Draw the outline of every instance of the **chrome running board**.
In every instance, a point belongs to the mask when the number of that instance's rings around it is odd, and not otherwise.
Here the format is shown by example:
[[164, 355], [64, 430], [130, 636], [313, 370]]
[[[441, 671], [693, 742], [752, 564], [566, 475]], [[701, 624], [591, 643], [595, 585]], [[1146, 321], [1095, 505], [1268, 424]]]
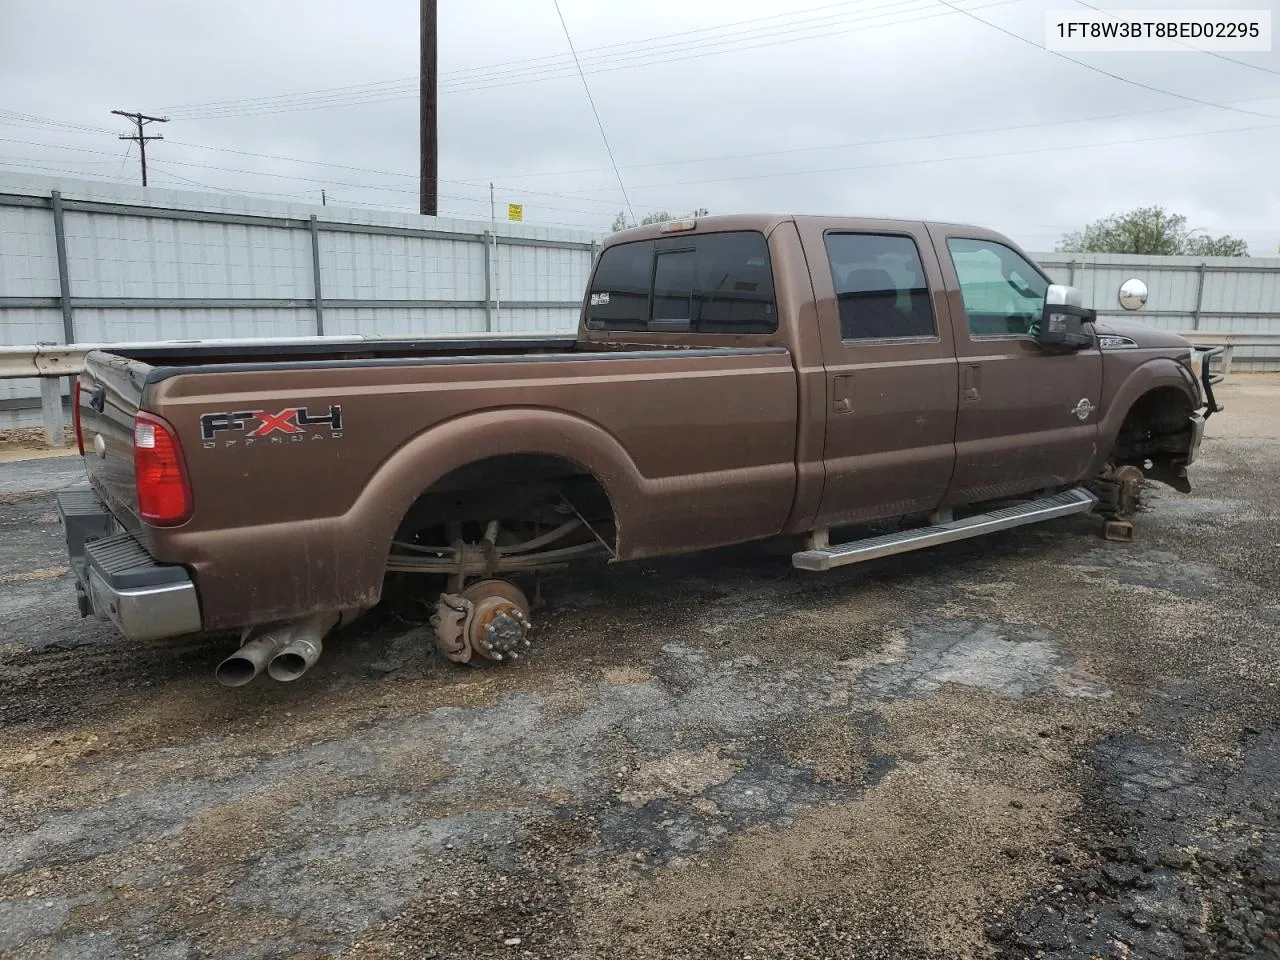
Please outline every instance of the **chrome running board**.
[[997, 510], [931, 526], [888, 534], [817, 549], [808, 549], [792, 554], [793, 566], [808, 571], [825, 571], [836, 567], [903, 553], [1051, 519], [1091, 511], [1098, 499], [1085, 488], [1075, 488], [1046, 498], [1017, 504]]

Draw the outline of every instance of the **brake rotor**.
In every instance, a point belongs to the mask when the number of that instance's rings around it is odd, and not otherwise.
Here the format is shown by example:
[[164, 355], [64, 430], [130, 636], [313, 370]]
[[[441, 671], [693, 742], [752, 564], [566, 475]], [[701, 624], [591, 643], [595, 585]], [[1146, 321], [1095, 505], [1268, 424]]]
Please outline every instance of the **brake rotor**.
[[504, 580], [490, 579], [475, 582], [456, 595], [473, 606], [473, 612], [464, 627], [467, 642], [474, 655], [491, 660], [519, 659], [530, 647], [528, 636], [531, 627], [529, 603], [523, 592], [513, 584]]

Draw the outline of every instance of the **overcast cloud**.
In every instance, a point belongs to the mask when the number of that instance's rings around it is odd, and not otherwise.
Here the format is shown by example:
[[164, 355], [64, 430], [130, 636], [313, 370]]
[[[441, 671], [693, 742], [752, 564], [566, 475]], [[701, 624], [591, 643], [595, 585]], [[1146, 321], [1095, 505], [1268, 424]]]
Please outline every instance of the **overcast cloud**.
[[[627, 3], [560, 0], [637, 216], [656, 210], [823, 212], [958, 220], [997, 227], [1033, 250], [1050, 250], [1062, 233], [1111, 212], [1154, 203], [1187, 215], [1193, 226], [1246, 237], [1254, 255], [1276, 256], [1280, 234], [1280, 53], [1231, 54], [1255, 69], [1201, 54], [1077, 55], [1087, 63], [1157, 88], [1251, 112], [1232, 112], [1137, 88], [1052, 56], [953, 11], [938, 0], [803, 0], [789, 8], [754, 0], [657, 0]], [[332, 202], [416, 209], [418, 8], [414, 0], [223, 0], [196, 4], [169, 0], [0, 0], [0, 112], [0, 167], [136, 181], [138, 160], [114, 134], [128, 131], [112, 107], [171, 115], [149, 153], [154, 184], [263, 193], [317, 202], [323, 187]], [[552, 0], [440, 0], [440, 211], [487, 219], [489, 180], [496, 180], [499, 203], [524, 202], [526, 221], [606, 229], [624, 203], [580, 80], [573, 70]], [[1045, 10], [1072, 8], [1073, 0], [962, 0], [965, 9], [1042, 44]], [[1108, 8], [1208, 8], [1213, 2], [1110, 0]], [[310, 100], [260, 98], [363, 85]], [[14, 112], [97, 129], [69, 129], [15, 119]], [[1275, 0], [1234, 4], [1274, 9]]]

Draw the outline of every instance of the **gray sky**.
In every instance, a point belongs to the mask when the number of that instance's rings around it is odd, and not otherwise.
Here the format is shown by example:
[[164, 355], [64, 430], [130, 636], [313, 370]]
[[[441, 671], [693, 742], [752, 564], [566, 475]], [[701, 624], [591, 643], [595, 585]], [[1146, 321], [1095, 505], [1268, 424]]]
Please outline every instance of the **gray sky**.
[[[1280, 230], [1280, 52], [1230, 55], [1254, 68], [1199, 54], [1073, 54], [1088, 64], [1152, 87], [1237, 109], [1207, 107], [1108, 78], [1009, 37], [934, 0], [801, 0], [787, 9], [761, 0], [650, 0], [643, 2], [560, 1], [637, 217], [656, 210], [823, 212], [961, 220], [996, 227], [1032, 250], [1050, 250], [1062, 233], [1109, 213], [1156, 203], [1187, 216], [1192, 226], [1246, 238], [1254, 255], [1277, 256]], [[417, 4], [411, 0], [220, 0], [216, 3], [169, 0], [0, 0], [0, 167], [136, 182], [138, 156], [113, 136], [128, 129], [112, 107], [171, 115], [148, 154], [155, 185], [252, 192], [315, 201], [324, 187], [333, 203], [417, 209]], [[440, 0], [440, 212], [487, 219], [489, 181], [496, 180], [498, 202], [524, 202], [526, 221], [606, 229], [624, 202], [551, 0]], [[1077, 8], [1073, 0], [954, 0], [978, 16], [1042, 45], [1045, 10]], [[1107, 8], [1211, 8], [1213, 0], [1100, 0]], [[1275, 9], [1277, 0], [1249, 0], [1231, 6]], [[56, 120], [70, 127], [22, 121], [13, 113]]]

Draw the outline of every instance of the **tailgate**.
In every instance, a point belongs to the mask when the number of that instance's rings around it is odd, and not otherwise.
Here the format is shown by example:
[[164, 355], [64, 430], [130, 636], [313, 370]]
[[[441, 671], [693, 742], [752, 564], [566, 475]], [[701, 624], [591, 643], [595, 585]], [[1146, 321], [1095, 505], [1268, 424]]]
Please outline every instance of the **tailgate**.
[[146, 363], [95, 350], [87, 355], [84, 369], [79, 378], [78, 413], [86, 469], [93, 487], [120, 524], [131, 530], [140, 527], [134, 478], [133, 429], [147, 375], [151, 368]]

